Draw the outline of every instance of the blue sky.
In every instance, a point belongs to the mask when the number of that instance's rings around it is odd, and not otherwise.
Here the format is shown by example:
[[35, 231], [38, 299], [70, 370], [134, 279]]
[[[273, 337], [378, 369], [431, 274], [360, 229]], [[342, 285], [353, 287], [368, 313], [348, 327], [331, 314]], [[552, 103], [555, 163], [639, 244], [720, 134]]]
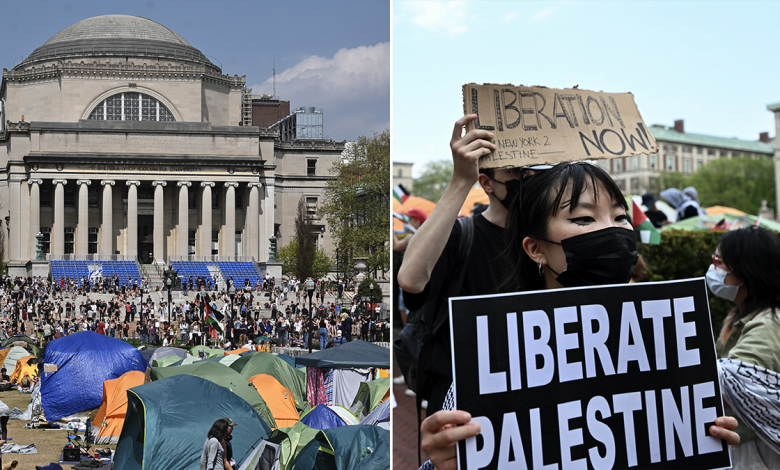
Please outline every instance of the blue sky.
[[93, 0], [87, 1], [29, 0], [24, 2], [3, 1], [0, 34], [0, 67], [9, 69], [59, 31], [80, 20], [105, 14], [125, 14], [149, 18], [173, 30], [205, 54], [220, 60], [225, 74], [246, 75], [247, 85], [256, 93], [272, 93], [271, 79], [274, 60], [277, 74], [277, 96], [291, 101], [291, 107], [310, 106], [324, 109], [325, 116], [325, 133], [335, 140], [350, 140], [389, 128], [390, 112], [390, 9], [388, 1], [251, 1], [153, 0], [129, 1]]
[[424, 162], [452, 158], [448, 146], [454, 122], [463, 115], [461, 85], [468, 83], [506, 83], [566, 88], [576, 85], [585, 89], [632, 93], [646, 123], [672, 125], [675, 119], [685, 119], [685, 131], [755, 140], [760, 132], [767, 131], [775, 137], [774, 118], [765, 105], [780, 102], [780, 64], [772, 52], [776, 45], [776, 22], [780, 14], [780, 3], [763, 1], [756, 2], [594, 1], [487, 1], [473, 2], [455, 1], [427, 2], [395, 0], [393, 4], [393, 161], [415, 162], [413, 174], [418, 176]]

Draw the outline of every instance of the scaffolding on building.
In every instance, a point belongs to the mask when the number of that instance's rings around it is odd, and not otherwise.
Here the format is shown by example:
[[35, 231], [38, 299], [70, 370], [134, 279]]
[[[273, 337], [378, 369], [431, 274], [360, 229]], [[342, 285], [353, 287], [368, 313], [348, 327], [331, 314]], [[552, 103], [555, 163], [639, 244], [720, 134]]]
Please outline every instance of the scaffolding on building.
[[242, 126], [252, 126], [252, 99], [253, 95], [251, 94], [252, 90], [251, 88], [243, 87], [242, 92], [242, 105], [241, 112], [242, 110], [241, 123]]

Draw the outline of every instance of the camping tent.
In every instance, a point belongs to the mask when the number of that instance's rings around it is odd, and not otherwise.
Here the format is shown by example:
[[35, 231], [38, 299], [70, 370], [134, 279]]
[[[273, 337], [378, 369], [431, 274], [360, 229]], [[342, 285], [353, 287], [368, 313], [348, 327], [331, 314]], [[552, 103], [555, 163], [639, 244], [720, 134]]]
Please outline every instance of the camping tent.
[[[722, 220], [725, 220], [729, 225], [737, 221], [743, 226], [753, 226], [758, 218], [752, 215], [740, 216], [729, 214], [721, 214], [717, 215], [708, 215], [688, 218], [676, 223], [664, 226], [661, 231], [674, 230], [708, 230]], [[780, 232], [780, 223], [772, 220], [762, 218], [758, 226], [776, 232]]]
[[239, 355], [244, 352], [246, 352], [253, 351], [249, 348], [240, 348], [242, 349], [238, 349], [230, 351], [225, 351], [225, 355], [231, 355], [236, 354], [234, 355]]
[[17, 346], [12, 346], [8, 351], [4, 360], [3, 365], [7, 371], [11, 372], [15, 369], [17, 360], [26, 357], [30, 355], [30, 352], [24, 348]]
[[225, 354], [224, 350], [217, 348], [210, 348], [206, 346], [193, 346], [189, 351], [191, 356], [198, 357], [199, 349], [203, 349], [207, 356], [208, 357], [212, 357], [221, 356]]
[[300, 364], [312, 367], [327, 368], [383, 368], [388, 369], [390, 366], [390, 349], [376, 345], [372, 343], [356, 340], [333, 348], [329, 348], [296, 358], [296, 364]]
[[179, 375], [132, 388], [127, 392], [128, 398], [127, 416], [118, 443], [114, 460], [114, 468], [126, 470], [154, 469], [181, 470], [197, 469], [208, 431], [216, 420], [227, 416], [238, 424], [233, 430], [231, 443], [234, 450], [234, 458], [239, 465], [260, 442], [258, 437], [268, 434], [271, 430], [247, 402], [227, 389], [202, 378], [185, 375]]
[[136, 348], [126, 342], [90, 331], [83, 331], [56, 339], [48, 343], [45, 350], [44, 363], [57, 365], [57, 372], [43, 372], [41, 391], [43, 409], [48, 422], [52, 422], [75, 413], [100, 406], [103, 395], [103, 382], [118, 377], [131, 370], [145, 371], [149, 365]]
[[380, 404], [368, 415], [360, 421], [360, 424], [367, 425], [376, 425], [388, 430], [390, 430], [390, 410], [391, 400], [386, 400]]
[[347, 409], [339, 405], [329, 406], [324, 404], [320, 404], [306, 413], [301, 417], [301, 421], [308, 426], [317, 429], [325, 429], [342, 426], [359, 424], [359, 420]]
[[21, 359], [17, 360], [15, 368], [10, 376], [10, 380], [14, 383], [18, 383], [23, 376], [25, 372], [29, 374], [31, 378], [37, 375], [38, 369], [38, 364], [30, 364], [31, 359], [38, 359], [33, 355], [29, 355]]
[[299, 414], [296, 408], [293, 393], [272, 376], [265, 374], [257, 374], [249, 379], [260, 394], [273, 415], [277, 427], [286, 427], [293, 426], [300, 419]]
[[385, 470], [390, 468], [390, 432], [377, 426], [357, 425], [326, 429], [319, 434], [302, 449], [291, 465], [291, 469], [298, 470], [328, 469], [349, 470]]
[[145, 373], [139, 371], [130, 371], [115, 379], [104, 381], [103, 386], [103, 398], [102, 403], [93, 421], [92, 432], [96, 444], [117, 444], [124, 422], [128, 403], [127, 394], [127, 389], [144, 384]]
[[389, 398], [390, 390], [390, 378], [382, 378], [367, 382], [362, 382], [359, 387], [357, 394], [349, 410], [360, 419], [362, 419], [377, 407], [382, 402]]
[[277, 427], [272, 414], [262, 397], [248, 380], [232, 369], [220, 363], [209, 361], [200, 361], [189, 365], [150, 368], [150, 380], [154, 381], [177, 375], [190, 375], [203, 378], [228, 389], [248, 402], [266, 422], [271, 429]]
[[296, 358], [296, 364], [303, 364], [307, 366], [307, 398], [311, 406], [315, 406], [321, 403], [342, 405], [347, 407], [351, 406], [362, 382], [373, 380], [373, 368], [390, 368], [390, 353], [389, 349], [370, 343], [357, 340], [341, 345]]
[[[291, 427], [281, 428], [274, 430], [266, 439], [272, 442], [281, 444], [281, 450], [279, 460], [281, 470], [288, 470], [292, 461], [308, 443], [318, 435], [322, 436], [320, 430], [313, 429], [299, 421]], [[254, 470], [254, 466], [249, 468]]]
[[27, 343], [23, 347], [28, 350], [32, 354], [38, 357], [42, 357], [41, 350], [38, 346], [35, 340], [29, 336], [25, 335], [13, 335], [8, 338], [4, 340], [0, 343], [0, 347], [4, 348], [13, 346], [15, 342], [16, 343]]
[[299, 369], [305, 369], [306, 366], [302, 365], [297, 365], [295, 362], [295, 358], [292, 356], [282, 353], [272, 353], [275, 355], [286, 362], [292, 367]]
[[181, 363], [182, 359], [177, 356], [166, 356], [152, 361], [152, 367], [165, 367], [173, 365], [176, 363]]
[[232, 369], [240, 372], [240, 374], [248, 379], [253, 376], [259, 374], [268, 374], [275, 378], [284, 386], [292, 392], [296, 401], [296, 408], [301, 412], [307, 410], [305, 376], [302, 372], [290, 366], [282, 359], [270, 353], [262, 352], [258, 352], [255, 354], [249, 354], [242, 356], [230, 365]]
[[141, 355], [151, 364], [153, 360], [158, 360], [164, 357], [172, 356], [177, 357], [181, 359], [187, 357], [187, 351], [183, 349], [179, 348], [171, 347], [155, 347], [151, 348], [146, 348], [141, 351]]

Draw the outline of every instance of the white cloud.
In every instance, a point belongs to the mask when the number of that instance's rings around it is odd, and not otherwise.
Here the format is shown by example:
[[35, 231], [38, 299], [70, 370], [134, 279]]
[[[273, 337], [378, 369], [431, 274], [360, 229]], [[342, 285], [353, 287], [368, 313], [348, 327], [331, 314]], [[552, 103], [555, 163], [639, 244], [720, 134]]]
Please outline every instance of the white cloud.
[[520, 15], [516, 12], [510, 12], [504, 16], [503, 21], [507, 22], [512, 20], [518, 17]]
[[[276, 75], [276, 91], [280, 99], [291, 101], [291, 110], [305, 105], [323, 109], [324, 115], [325, 134], [336, 140], [353, 140], [362, 135], [368, 135], [389, 128], [390, 72], [390, 45], [388, 41], [374, 45], [340, 50], [331, 58], [316, 56], [307, 57], [294, 66]], [[253, 93], [273, 93], [272, 77], [262, 83], [252, 86]]]
[[412, 2], [405, 2], [404, 5], [411, 15], [411, 21], [418, 26], [439, 34], [444, 34], [453, 37], [467, 32], [469, 28], [467, 22], [468, 15], [466, 11], [468, 2], [464, 1], [453, 0], [445, 2], [424, 1]]
[[546, 19], [559, 10], [557, 7], [552, 7], [544, 9], [532, 16], [532, 20], [536, 21]]

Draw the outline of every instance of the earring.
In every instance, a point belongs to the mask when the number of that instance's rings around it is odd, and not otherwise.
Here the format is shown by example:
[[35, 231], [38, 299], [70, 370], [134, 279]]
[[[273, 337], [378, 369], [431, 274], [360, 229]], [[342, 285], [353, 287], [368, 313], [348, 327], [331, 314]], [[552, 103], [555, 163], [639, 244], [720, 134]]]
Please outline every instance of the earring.
[[538, 273], [540, 277], [543, 277], [544, 275], [544, 267], [541, 263], [541, 261], [539, 261], [538, 264]]

